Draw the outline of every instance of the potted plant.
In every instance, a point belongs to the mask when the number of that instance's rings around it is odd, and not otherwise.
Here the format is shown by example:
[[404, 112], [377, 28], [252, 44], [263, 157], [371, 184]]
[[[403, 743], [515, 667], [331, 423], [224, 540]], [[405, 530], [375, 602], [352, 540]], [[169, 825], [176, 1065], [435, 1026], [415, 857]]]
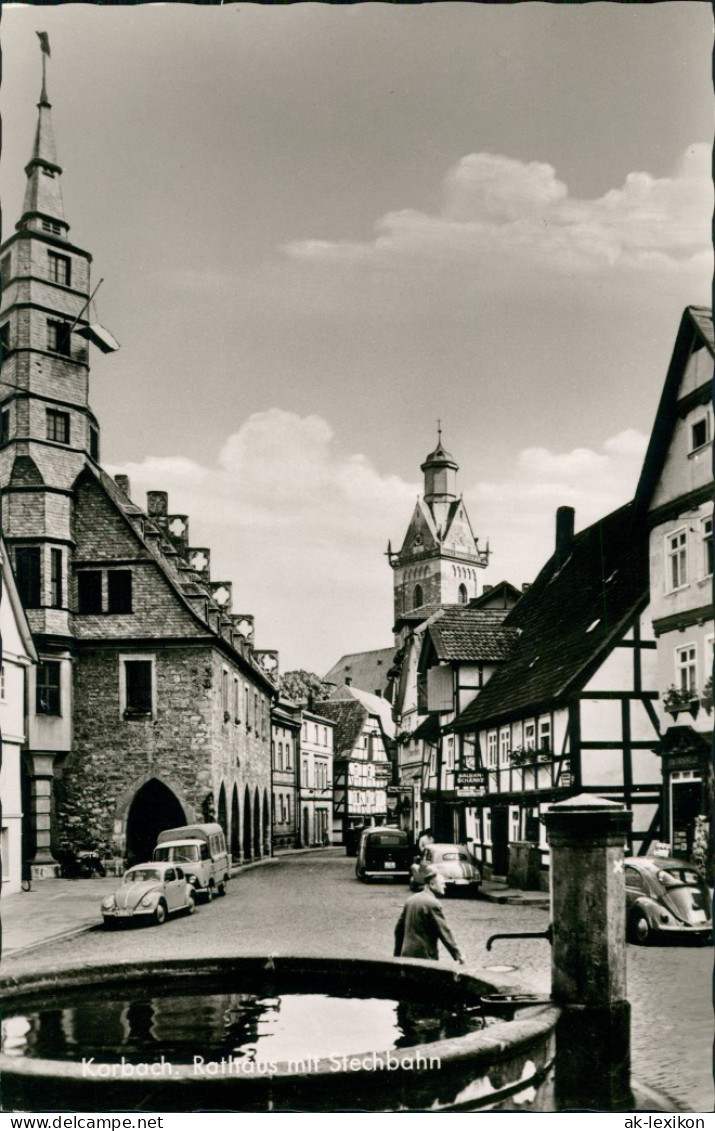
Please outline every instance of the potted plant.
[[[689, 710], [692, 714], [696, 714], [699, 703], [698, 699], [694, 697], [689, 689], [683, 689], [672, 685], [662, 694], [662, 699], [665, 710], [675, 719], [679, 712]], [[693, 705], [695, 709], [693, 712]]]
[[712, 675], [710, 675], [706, 681], [703, 687], [700, 699], [700, 703], [708, 714], [710, 714], [713, 706], [712, 689]]

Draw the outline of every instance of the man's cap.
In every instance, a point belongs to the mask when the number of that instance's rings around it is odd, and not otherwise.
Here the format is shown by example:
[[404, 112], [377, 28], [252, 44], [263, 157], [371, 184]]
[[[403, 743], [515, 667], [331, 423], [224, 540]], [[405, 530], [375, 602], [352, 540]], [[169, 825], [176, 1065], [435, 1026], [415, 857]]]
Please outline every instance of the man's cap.
[[439, 875], [438, 869], [431, 865], [427, 865], [421, 869], [421, 878], [424, 883], [428, 882]]

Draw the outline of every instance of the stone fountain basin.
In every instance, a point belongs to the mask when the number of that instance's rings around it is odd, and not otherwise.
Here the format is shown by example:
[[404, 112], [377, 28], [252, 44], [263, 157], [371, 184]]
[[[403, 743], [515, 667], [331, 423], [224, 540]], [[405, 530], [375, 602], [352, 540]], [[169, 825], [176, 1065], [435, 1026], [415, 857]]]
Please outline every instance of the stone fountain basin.
[[[495, 1020], [486, 1028], [460, 1036], [407, 1047], [370, 1049], [345, 1058], [327, 1057], [271, 1064], [271, 1071], [255, 1075], [217, 1069], [213, 1075], [190, 1064], [170, 1063], [170, 1071], [138, 1076], [134, 1066], [95, 1060], [88, 1069], [80, 1054], [73, 1060], [0, 1055], [2, 1102], [4, 1111], [241, 1111], [459, 1111], [486, 1110], [553, 1111], [552, 1069], [558, 1008], [543, 1004], [523, 1010], [511, 1021]], [[477, 1008], [482, 997], [512, 989], [455, 968], [420, 960], [374, 960], [285, 956], [244, 956], [235, 958], [179, 959], [98, 966], [75, 966], [53, 972], [0, 979], [4, 1019], [52, 1006], [75, 1007], [112, 994], [162, 998], [170, 987], [172, 995], [259, 992], [271, 994], [317, 993], [339, 997], [361, 996], [394, 999], [407, 1003], [430, 1003], [457, 1010]], [[211, 1050], [196, 1049], [209, 1062]]]

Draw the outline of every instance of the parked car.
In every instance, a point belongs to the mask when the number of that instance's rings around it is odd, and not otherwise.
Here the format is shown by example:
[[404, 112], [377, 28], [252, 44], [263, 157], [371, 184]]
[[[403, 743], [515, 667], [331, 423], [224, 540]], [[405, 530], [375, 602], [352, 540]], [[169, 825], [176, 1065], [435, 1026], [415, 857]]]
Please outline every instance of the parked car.
[[446, 891], [463, 890], [468, 893], [476, 894], [481, 884], [481, 873], [475, 861], [465, 845], [444, 843], [432, 843], [423, 850], [420, 867], [430, 866], [436, 869], [445, 879]]
[[671, 936], [692, 937], [706, 943], [712, 939], [712, 901], [707, 883], [697, 868], [681, 860], [658, 857], [637, 857], [625, 859], [626, 907], [626, 920], [627, 938], [634, 943], [645, 945], [657, 936]]
[[357, 878], [364, 882], [377, 878], [395, 878], [406, 882], [409, 878], [413, 852], [411, 840], [407, 832], [394, 828], [373, 826], [362, 831], [355, 870]]
[[225, 836], [219, 823], [205, 823], [164, 830], [159, 835], [152, 859], [157, 862], [171, 862], [183, 866], [187, 878], [197, 894], [201, 894], [208, 903], [216, 895], [225, 896], [230, 869]]
[[173, 864], [150, 862], [133, 866], [124, 875], [121, 884], [114, 893], [103, 900], [101, 908], [105, 926], [110, 927], [124, 921], [145, 919], [161, 925], [169, 914], [182, 911], [192, 915], [195, 909], [194, 892], [181, 867]]

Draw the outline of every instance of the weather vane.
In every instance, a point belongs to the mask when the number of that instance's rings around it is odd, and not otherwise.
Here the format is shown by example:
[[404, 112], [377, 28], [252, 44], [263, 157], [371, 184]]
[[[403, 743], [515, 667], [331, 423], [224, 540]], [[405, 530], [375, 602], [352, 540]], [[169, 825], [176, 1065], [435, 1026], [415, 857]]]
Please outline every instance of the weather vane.
[[42, 85], [41, 102], [47, 102], [46, 83], [46, 57], [51, 57], [49, 38], [47, 31], [38, 31], [36, 33], [40, 41], [42, 57]]

